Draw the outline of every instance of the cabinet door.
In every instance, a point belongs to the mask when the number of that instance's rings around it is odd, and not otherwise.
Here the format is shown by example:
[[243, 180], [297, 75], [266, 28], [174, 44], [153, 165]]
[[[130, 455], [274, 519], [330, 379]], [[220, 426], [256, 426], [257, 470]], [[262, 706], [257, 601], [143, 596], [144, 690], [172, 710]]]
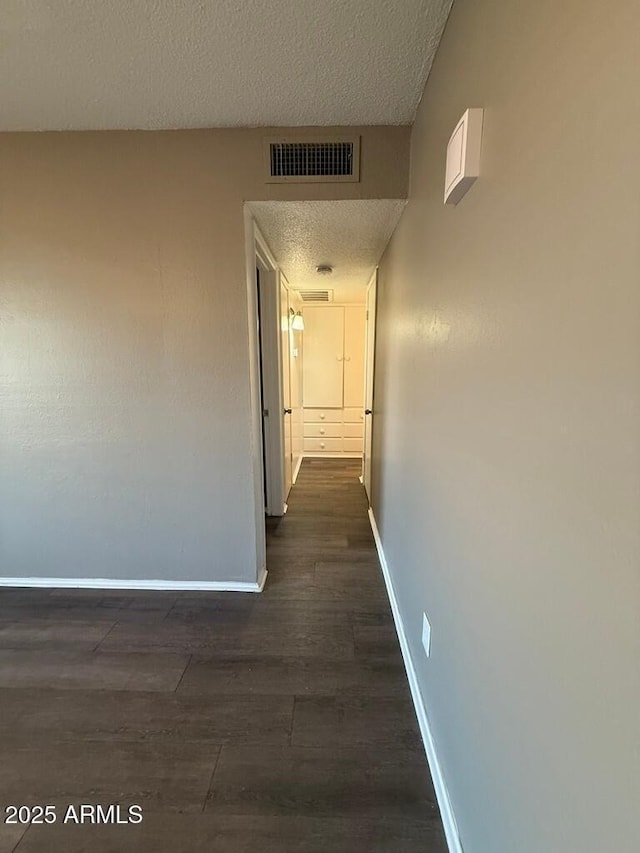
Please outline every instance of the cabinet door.
[[362, 408], [364, 400], [365, 329], [365, 306], [346, 306], [345, 311], [344, 350], [344, 406]]
[[344, 333], [344, 309], [340, 307], [326, 307], [308, 306], [304, 309], [303, 358], [303, 398], [305, 407], [320, 407], [341, 408], [343, 404], [343, 355]]

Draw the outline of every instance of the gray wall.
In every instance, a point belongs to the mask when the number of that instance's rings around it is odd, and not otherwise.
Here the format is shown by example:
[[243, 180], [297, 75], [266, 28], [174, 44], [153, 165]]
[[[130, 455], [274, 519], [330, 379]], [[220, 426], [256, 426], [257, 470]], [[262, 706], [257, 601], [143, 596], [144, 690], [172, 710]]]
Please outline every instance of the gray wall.
[[[358, 184], [284, 186], [264, 184], [262, 144], [270, 129], [168, 132], [0, 134], [0, 574], [11, 577], [40, 576], [189, 580], [255, 581], [256, 575], [256, 521], [254, 512], [243, 200], [270, 198], [403, 197], [407, 189], [409, 128], [362, 128], [362, 181]], [[295, 129], [295, 134], [317, 134], [313, 129]]]
[[[637, 853], [640, 842], [640, 132], [638, 42], [640, 7], [636, 0], [607, 4], [590, 0], [460, 0], [455, 4], [413, 129], [410, 201], [381, 265], [375, 408], [374, 509], [466, 853]], [[457, 209], [443, 206], [444, 157], [448, 136], [468, 106], [486, 107], [482, 176]], [[432, 658], [426, 660], [419, 642], [423, 609], [432, 622]]]

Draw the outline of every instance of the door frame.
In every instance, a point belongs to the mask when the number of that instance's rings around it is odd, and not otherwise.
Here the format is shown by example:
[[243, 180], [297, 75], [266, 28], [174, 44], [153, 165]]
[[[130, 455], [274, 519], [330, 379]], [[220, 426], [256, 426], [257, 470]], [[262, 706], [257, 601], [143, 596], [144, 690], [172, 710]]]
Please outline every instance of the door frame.
[[368, 285], [366, 293], [365, 336], [365, 361], [363, 422], [364, 426], [363, 441], [363, 450], [362, 481], [370, 506], [372, 499], [372, 463], [371, 465], [374, 408], [375, 347], [377, 300], [378, 268], [377, 265]]
[[[281, 369], [280, 299], [280, 271], [276, 260], [250, 213], [246, 211], [248, 303], [250, 332], [249, 351], [251, 366], [251, 406], [254, 468], [254, 484], [258, 538], [265, 536], [264, 515], [282, 516], [285, 511], [283, 397], [283, 387]], [[259, 549], [266, 554], [266, 544]], [[260, 311], [258, 311], [258, 294], [260, 294]], [[260, 272], [258, 283], [257, 268]]]
[[[294, 483], [293, 470], [293, 405], [291, 395], [291, 355], [293, 340], [293, 330], [291, 326], [291, 289], [284, 273], [280, 270], [279, 283], [280, 311], [279, 315], [280, 345], [280, 371], [282, 391], [283, 416], [282, 420], [283, 440], [283, 495], [286, 509], [289, 492]], [[287, 431], [289, 436], [289, 445], [287, 445]]]

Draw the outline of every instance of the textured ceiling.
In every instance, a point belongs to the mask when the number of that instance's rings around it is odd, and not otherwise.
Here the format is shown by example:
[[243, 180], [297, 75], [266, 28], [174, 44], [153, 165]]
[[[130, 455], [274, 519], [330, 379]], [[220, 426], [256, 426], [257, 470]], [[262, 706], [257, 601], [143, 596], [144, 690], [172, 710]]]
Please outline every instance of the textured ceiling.
[[452, 0], [235, 0], [0, 0], [0, 130], [214, 127], [218, 126], [383, 124], [410, 123], [414, 115]]
[[[365, 289], [406, 204], [405, 200], [346, 200], [340, 201], [252, 202], [249, 206], [263, 235], [280, 265], [290, 285], [296, 289], [334, 289], [334, 301], [363, 302]], [[330, 275], [319, 275], [314, 269], [323, 262], [332, 265], [335, 271]]]

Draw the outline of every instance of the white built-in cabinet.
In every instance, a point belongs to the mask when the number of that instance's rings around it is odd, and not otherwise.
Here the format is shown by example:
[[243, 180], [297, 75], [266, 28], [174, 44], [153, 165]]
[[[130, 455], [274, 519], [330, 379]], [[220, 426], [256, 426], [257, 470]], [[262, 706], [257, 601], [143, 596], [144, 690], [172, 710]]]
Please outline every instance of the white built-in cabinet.
[[306, 454], [350, 455], [362, 453], [363, 426], [365, 336], [365, 307], [361, 305], [308, 306], [304, 308], [303, 359], [304, 450]]

